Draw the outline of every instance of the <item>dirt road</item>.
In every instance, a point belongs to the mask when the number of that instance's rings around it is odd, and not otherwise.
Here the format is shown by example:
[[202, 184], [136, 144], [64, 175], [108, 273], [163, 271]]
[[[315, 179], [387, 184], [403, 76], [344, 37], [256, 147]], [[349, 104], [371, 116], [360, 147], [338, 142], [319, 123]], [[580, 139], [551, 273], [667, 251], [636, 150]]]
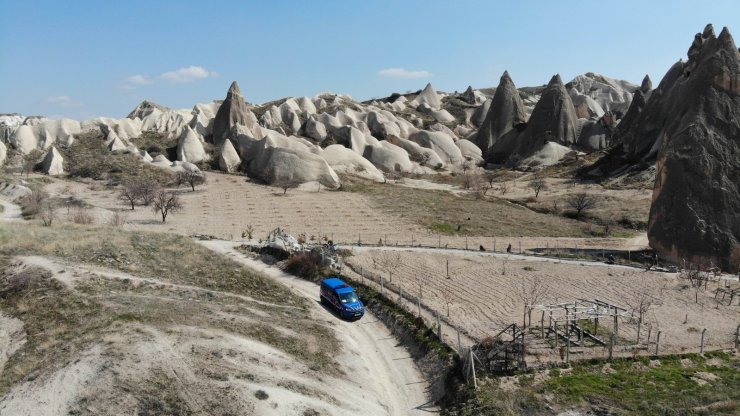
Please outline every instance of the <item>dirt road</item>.
[[[369, 312], [360, 321], [352, 323], [336, 319], [338, 329], [336, 334], [345, 349], [338, 361], [345, 363], [356, 370], [347, 373], [347, 377], [353, 378], [364, 385], [369, 394], [381, 398], [383, 407], [392, 415], [436, 414], [439, 410], [432, 404], [427, 393], [428, 385], [407, 350], [399, 345], [397, 340], [379, 320]], [[203, 245], [215, 251], [229, 256], [250, 268], [257, 270], [289, 287], [294, 291], [314, 301], [314, 313], [328, 317], [333, 316], [318, 303], [318, 286], [314, 283], [299, 279], [276, 268], [248, 258], [233, 248], [237, 243], [226, 241], [202, 241]]]

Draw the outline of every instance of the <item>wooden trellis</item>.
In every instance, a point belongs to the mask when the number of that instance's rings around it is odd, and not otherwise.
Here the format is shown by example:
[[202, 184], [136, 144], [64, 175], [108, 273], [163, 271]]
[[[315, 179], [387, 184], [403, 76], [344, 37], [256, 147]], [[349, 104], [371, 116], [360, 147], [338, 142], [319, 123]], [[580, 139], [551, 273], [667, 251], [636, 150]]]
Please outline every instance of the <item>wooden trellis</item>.
[[[598, 336], [598, 331], [600, 320], [605, 319], [612, 321], [614, 335], [618, 334], [620, 318], [632, 318], [632, 312], [627, 309], [599, 299], [590, 300], [578, 299], [573, 302], [543, 305], [527, 305], [525, 310], [530, 317], [533, 310], [541, 311], [539, 334], [542, 338], [554, 337], [555, 347], [561, 341], [578, 346], [583, 346], [586, 340], [605, 347], [606, 341]], [[593, 321], [594, 328], [593, 333], [583, 328], [579, 322], [584, 320]]]

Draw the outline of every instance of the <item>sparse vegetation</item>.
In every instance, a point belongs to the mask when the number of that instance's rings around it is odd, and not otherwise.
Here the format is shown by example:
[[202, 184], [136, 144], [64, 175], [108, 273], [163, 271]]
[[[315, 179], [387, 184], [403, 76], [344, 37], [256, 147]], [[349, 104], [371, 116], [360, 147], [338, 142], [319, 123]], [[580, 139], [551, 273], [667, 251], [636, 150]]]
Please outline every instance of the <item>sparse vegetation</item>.
[[163, 224], [166, 220], [166, 217], [171, 213], [177, 212], [183, 210], [183, 205], [178, 195], [174, 192], [161, 189], [155, 194], [153, 202], [153, 209], [155, 213], [159, 213], [161, 215]]
[[580, 192], [570, 196], [566, 199], [566, 203], [574, 210], [576, 218], [580, 218], [584, 213], [593, 208], [597, 206], [597, 201], [596, 197], [588, 193], [584, 192]]

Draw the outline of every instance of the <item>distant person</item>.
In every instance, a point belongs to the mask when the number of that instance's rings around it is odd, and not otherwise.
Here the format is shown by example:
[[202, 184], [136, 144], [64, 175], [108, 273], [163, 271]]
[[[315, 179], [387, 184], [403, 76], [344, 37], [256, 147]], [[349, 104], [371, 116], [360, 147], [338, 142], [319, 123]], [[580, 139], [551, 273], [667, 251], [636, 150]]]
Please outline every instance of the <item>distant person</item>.
[[511, 253], [512, 249], [512, 248], [511, 244], [508, 244], [507, 251], [506, 249], [507, 253]]

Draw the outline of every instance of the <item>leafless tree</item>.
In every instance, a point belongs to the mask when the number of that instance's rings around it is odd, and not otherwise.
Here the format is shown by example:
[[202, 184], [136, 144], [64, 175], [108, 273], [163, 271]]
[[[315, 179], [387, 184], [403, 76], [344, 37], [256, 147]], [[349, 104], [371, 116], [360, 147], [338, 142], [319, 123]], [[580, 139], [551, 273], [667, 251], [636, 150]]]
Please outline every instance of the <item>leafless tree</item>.
[[376, 267], [382, 271], [387, 272], [389, 276], [389, 281], [392, 282], [392, 273], [402, 264], [402, 260], [401, 253], [397, 251], [393, 250], [379, 250], [374, 253], [372, 257], [373, 263]]
[[547, 185], [544, 179], [542, 178], [536, 178], [529, 183], [529, 188], [530, 188], [534, 191], [535, 195], [535, 199], [537, 199], [540, 192], [548, 189]]
[[449, 287], [446, 286], [441, 289], [440, 294], [441, 297], [446, 306], [446, 315], [449, 319], [450, 313], [450, 305], [454, 302], [455, 298], [455, 292]]
[[474, 192], [478, 198], [483, 198], [486, 194], [490, 188], [488, 183], [485, 178], [481, 175], [472, 175], [471, 182], [471, 186]]
[[165, 222], [168, 214], [177, 212], [183, 209], [183, 205], [178, 196], [175, 192], [160, 189], [155, 195], [153, 202], [153, 209], [156, 214], [157, 212], [161, 214], [163, 223]]
[[526, 323], [528, 318], [531, 326], [531, 315], [532, 309], [528, 306], [539, 304], [548, 296], [550, 295], [551, 289], [549, 284], [541, 275], [535, 275], [530, 279], [523, 279], [517, 282], [516, 287], [516, 292], [517, 296], [523, 303], [525, 307], [524, 326], [522, 327], [526, 328]]
[[283, 195], [286, 195], [287, 191], [291, 189], [297, 188], [300, 183], [291, 179], [280, 179], [274, 183], [283, 190]]
[[137, 191], [143, 205], [148, 206], [153, 202], [156, 195], [161, 188], [160, 184], [154, 181], [150, 180], [146, 180], [137, 184]]
[[708, 283], [712, 278], [716, 278], [716, 273], [719, 269], [715, 267], [713, 263], [703, 264], [694, 264], [682, 259], [680, 277], [689, 281], [694, 291], [695, 297], [695, 303], [698, 303], [698, 296], [707, 289]]
[[50, 200], [47, 199], [40, 203], [41, 205], [39, 213], [41, 219], [44, 226], [51, 226], [53, 221], [56, 218], [55, 207], [54, 203]]
[[178, 185], [187, 184], [191, 186], [192, 191], [194, 191], [196, 185], [202, 184], [206, 182], [206, 178], [204, 174], [200, 171], [192, 170], [188, 169], [184, 169], [176, 174], [175, 180]]
[[637, 331], [637, 343], [640, 343], [641, 328], [649, 311], [663, 303], [663, 291], [666, 285], [660, 286], [642, 276], [631, 274], [635, 279], [631, 286], [631, 289], [624, 302], [629, 306], [633, 313], [637, 313], [638, 330]]
[[499, 190], [501, 194], [501, 195], [505, 195], [510, 189], [510, 185], [507, 181], [503, 181], [499, 183]]
[[494, 172], [489, 171], [484, 174], [486, 180], [489, 185], [489, 188], [491, 189], [495, 188], [493, 187], [495, 180], [496, 182], [497, 176]]
[[255, 228], [253, 225], [249, 224], [242, 233], [242, 238], [248, 238], [250, 241], [253, 237], [253, 235]]
[[131, 210], [135, 210], [135, 203], [141, 198], [139, 184], [132, 182], [124, 183], [119, 195], [119, 199], [131, 205]]
[[584, 212], [596, 207], [597, 203], [596, 197], [588, 193], [584, 192], [580, 192], [572, 195], [567, 198], [566, 202], [571, 208], [575, 210], [576, 217], [580, 217]]

